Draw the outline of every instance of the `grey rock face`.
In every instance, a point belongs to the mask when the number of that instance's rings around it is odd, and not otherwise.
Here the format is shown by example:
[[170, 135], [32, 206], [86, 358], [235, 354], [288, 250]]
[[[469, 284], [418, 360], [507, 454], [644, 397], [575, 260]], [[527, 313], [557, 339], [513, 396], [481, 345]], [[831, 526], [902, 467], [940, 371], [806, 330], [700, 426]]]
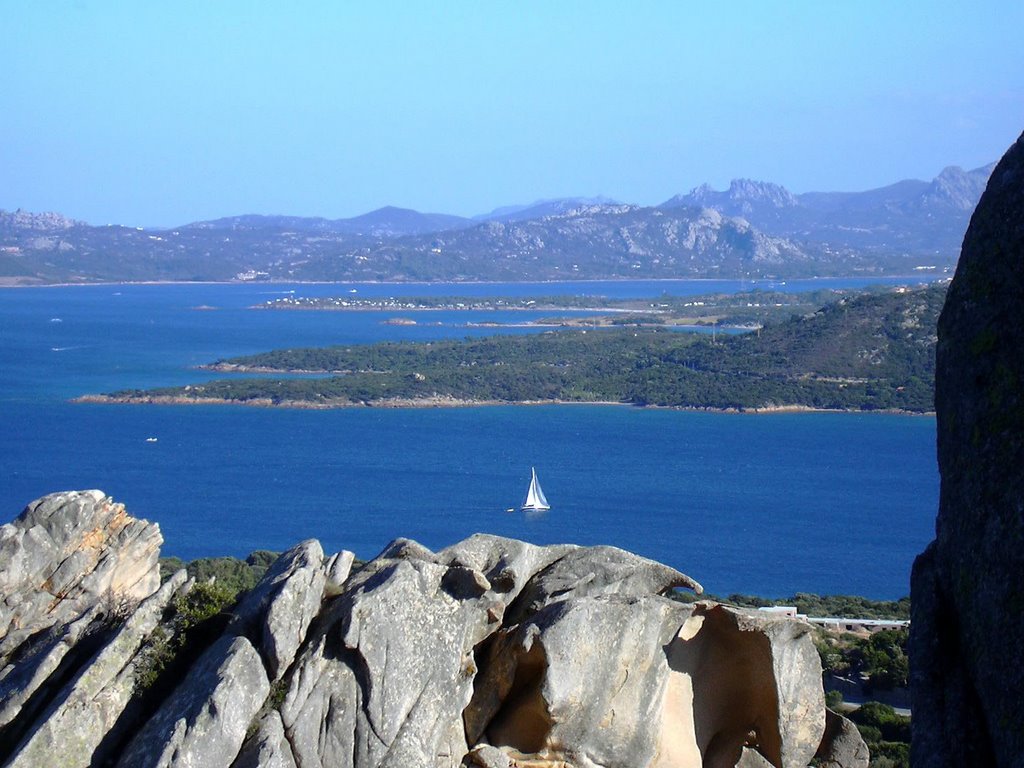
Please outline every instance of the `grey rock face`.
[[97, 758], [110, 756], [102, 753], [101, 744], [116, 725], [135, 692], [135, 667], [132, 656], [157, 625], [170, 600], [186, 581], [185, 571], [180, 571], [138, 607], [94, 658], [83, 664], [82, 672], [57, 695], [28, 737], [18, 748], [6, 766], [30, 768], [51, 763], [56, 755], [62, 755], [61, 766], [90, 766]]
[[74, 650], [80, 641], [98, 622], [100, 613], [99, 608], [95, 607], [65, 626], [53, 637], [39, 644], [16, 664], [9, 664], [0, 671], [0, 727], [8, 725], [21, 713], [22, 709]]
[[850, 720], [831, 710], [827, 710], [825, 733], [817, 754], [818, 764], [821, 768], [868, 768], [870, 757], [869, 751], [856, 727]]
[[93, 606], [102, 604], [104, 610], [116, 610], [121, 605], [136, 603], [155, 592], [159, 585], [158, 555], [162, 539], [157, 525], [129, 517], [121, 504], [116, 504], [101, 492], [96, 490], [52, 494], [31, 503], [13, 523], [0, 526], [0, 613], [0, 662], [26, 639], [51, 627], [59, 627], [72, 622]]
[[180, 768], [213, 768], [230, 765], [238, 754], [248, 727], [269, 693], [270, 685], [259, 654], [246, 638], [225, 636], [211, 646], [181, 684], [132, 741], [116, 765], [122, 768], [140, 768], [144, 766], [176, 766]]
[[[777, 766], [804, 766], [817, 751], [824, 728], [824, 706], [820, 683], [821, 668], [806, 626], [790, 632], [783, 627], [797, 622], [774, 622], [707, 604], [683, 605], [658, 596], [628, 597], [613, 594], [554, 602], [525, 622], [496, 635], [465, 718], [469, 742], [482, 741], [503, 749], [520, 764], [561, 764], [596, 766], [735, 766], [744, 744], [753, 744]], [[778, 681], [776, 673], [785, 668], [795, 681]]]
[[271, 710], [261, 721], [256, 735], [247, 742], [236, 761], [232, 764], [232, 768], [297, 768], [291, 748], [286, 737], [280, 715], [277, 711]]
[[734, 768], [772, 768], [772, 764], [757, 751], [748, 747], [743, 747], [741, 756]]
[[1020, 665], [1024, 636], [1024, 530], [1024, 246], [1024, 137], [1020, 138], [997, 165], [971, 221], [938, 328], [936, 402], [941, 490], [935, 540], [916, 561], [912, 580], [911, 681], [914, 710], [912, 759], [916, 767], [1019, 765], [1024, 749], [1021, 704], [1024, 699], [1024, 669]]
[[450, 596], [441, 586], [447, 567], [416, 557], [383, 558], [351, 579], [352, 587], [333, 604], [322, 631], [299, 660], [281, 714], [299, 765], [353, 764], [370, 766], [459, 765], [467, 750], [460, 714], [470, 698], [476, 669], [472, 651], [485, 634], [488, 621], [482, 598], [466, 601]]
[[510, 611], [509, 621], [516, 622], [555, 601], [563, 599], [570, 595], [577, 597], [606, 594], [641, 595], [660, 594], [677, 587], [690, 588], [699, 595], [703, 590], [700, 584], [674, 569], [613, 547], [602, 546], [575, 549], [564, 554], [530, 579]]
[[267, 666], [271, 681], [279, 679], [292, 661], [309, 625], [320, 609], [326, 578], [323, 562], [323, 551], [318, 541], [308, 539], [281, 555], [257, 585], [242, 601], [235, 611], [236, 618], [232, 630], [236, 634], [250, 632], [259, 636], [258, 646]]
[[579, 548], [572, 545], [557, 545], [541, 547], [514, 540], [486, 534], [476, 534], [471, 537], [441, 551], [437, 556], [437, 561], [453, 567], [463, 566], [478, 572], [485, 578], [495, 596], [510, 604], [534, 575], [554, 562]]

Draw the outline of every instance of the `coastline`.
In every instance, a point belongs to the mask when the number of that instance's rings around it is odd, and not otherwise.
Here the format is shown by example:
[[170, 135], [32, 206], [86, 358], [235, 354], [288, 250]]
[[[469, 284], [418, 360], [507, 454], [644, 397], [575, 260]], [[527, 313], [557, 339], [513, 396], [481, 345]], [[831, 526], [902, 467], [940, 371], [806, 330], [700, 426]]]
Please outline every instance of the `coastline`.
[[950, 273], [927, 273], [923, 274], [886, 274], [869, 276], [844, 274], [834, 275], [817, 275], [797, 277], [762, 277], [752, 278], [740, 276], [690, 277], [656, 277], [648, 278], [626, 277], [591, 277], [570, 279], [516, 280], [457, 280], [418, 281], [400, 280], [377, 280], [363, 279], [340, 281], [268, 280], [262, 281], [216, 280], [199, 281], [161, 280], [120, 281], [110, 280], [79, 282], [21, 282], [22, 276], [14, 276], [0, 280], [0, 288], [44, 288], [67, 287], [157, 285], [266, 285], [271, 286], [294, 285], [515, 285], [602, 282], [628, 283], [635, 282], [701, 282], [744, 281], [754, 284], [761, 282], [784, 283], [788, 281], [804, 280], [808, 281], [853, 279], [912, 280], [933, 276], [932, 282], [953, 277]]
[[206, 397], [189, 397], [181, 395], [153, 395], [119, 396], [100, 394], [86, 394], [71, 399], [70, 402], [78, 404], [164, 405], [179, 406], [233, 406], [311, 410], [329, 410], [349, 408], [410, 408], [415, 409], [438, 408], [462, 408], [504, 406], [527, 407], [536, 406], [611, 406], [655, 410], [669, 410], [741, 415], [765, 415], [811, 413], [869, 414], [934, 417], [935, 411], [922, 412], [894, 409], [871, 410], [818, 408], [802, 405], [788, 405], [741, 408], [732, 407], [639, 405], [634, 403], [614, 401], [581, 401], [559, 400], [514, 401], [460, 399], [447, 396], [437, 396], [422, 398], [391, 398], [369, 401], [353, 401], [339, 398], [316, 401], [288, 400], [274, 401], [269, 398], [255, 398], [248, 400], [234, 400]]

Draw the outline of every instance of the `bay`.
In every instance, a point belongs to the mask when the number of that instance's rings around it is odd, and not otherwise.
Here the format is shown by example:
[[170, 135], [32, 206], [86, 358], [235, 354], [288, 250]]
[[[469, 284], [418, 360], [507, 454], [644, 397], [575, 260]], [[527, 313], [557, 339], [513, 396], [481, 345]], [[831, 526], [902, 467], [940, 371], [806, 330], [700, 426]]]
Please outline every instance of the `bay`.
[[[495, 328], [465, 328], [467, 320], [522, 320], [532, 313], [418, 312], [416, 326], [384, 325], [388, 312], [260, 312], [245, 308], [275, 295], [334, 295], [353, 289], [360, 295], [528, 295], [578, 292], [620, 297], [653, 295], [665, 291], [683, 295], [751, 287], [738, 281], [660, 281], [649, 283], [502, 285], [155, 285], [87, 286], [0, 290], [0, 520], [12, 519], [30, 499], [59, 489], [98, 487], [127, 504], [131, 513], [159, 522], [166, 538], [164, 554], [192, 557], [281, 549], [309, 536], [369, 558], [399, 535], [437, 549], [480, 530], [542, 543], [613, 544], [678, 567], [718, 595], [738, 591], [779, 597], [801, 591], [893, 598], [907, 594], [910, 563], [931, 537], [938, 490], [934, 418], [871, 414], [721, 414], [606, 406], [553, 406], [311, 411], [217, 406], [72, 405], [67, 399], [83, 393], [204, 381], [211, 375], [193, 367], [221, 357], [282, 347], [491, 334]], [[520, 503], [534, 465], [554, 509], [534, 517], [503, 511]]]

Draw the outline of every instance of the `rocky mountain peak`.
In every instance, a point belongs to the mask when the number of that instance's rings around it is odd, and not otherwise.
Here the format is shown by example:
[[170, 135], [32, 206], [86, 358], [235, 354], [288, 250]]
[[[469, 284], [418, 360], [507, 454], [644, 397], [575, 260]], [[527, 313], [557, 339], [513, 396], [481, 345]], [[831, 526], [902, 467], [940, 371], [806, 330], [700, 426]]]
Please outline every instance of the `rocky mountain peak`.
[[778, 208], [799, 206], [797, 198], [784, 187], [777, 184], [747, 179], [733, 179], [730, 184], [727, 194], [731, 200], [763, 204], [767, 204]]
[[687, 195], [677, 195], [659, 206], [661, 208], [687, 206], [716, 209], [728, 215], [746, 215], [756, 210], [795, 208], [801, 206], [798, 198], [782, 186], [774, 183], [741, 178], [732, 180], [727, 191], [718, 191], [706, 183], [694, 188]]
[[553, 215], [548, 218], [553, 218], [564, 217], [569, 218], [586, 216], [609, 215], [617, 215], [627, 213], [631, 211], [638, 210], [640, 206], [630, 204], [614, 203], [587, 203], [575, 206], [564, 211]]
[[930, 184], [923, 197], [925, 204], [944, 205], [965, 211], [972, 211], [986, 186], [994, 165], [994, 163], [972, 171], [965, 171], [958, 166], [947, 166]]
[[67, 230], [79, 226], [86, 226], [85, 222], [72, 219], [55, 212], [49, 212], [35, 213], [23, 210], [19, 208], [12, 212], [0, 210], [0, 229], [21, 229], [42, 232], [51, 232]]

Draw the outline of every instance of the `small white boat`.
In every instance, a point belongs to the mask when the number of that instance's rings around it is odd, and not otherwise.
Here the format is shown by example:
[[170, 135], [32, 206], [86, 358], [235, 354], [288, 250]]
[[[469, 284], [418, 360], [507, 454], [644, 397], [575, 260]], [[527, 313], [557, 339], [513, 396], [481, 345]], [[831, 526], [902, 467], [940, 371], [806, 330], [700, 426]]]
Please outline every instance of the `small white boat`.
[[535, 468], [531, 468], [532, 473], [532, 477], [526, 498], [521, 508], [522, 511], [545, 511], [551, 508], [542, 490], [538, 480]]
[[158, 441], [158, 437], [146, 437], [146, 442], [150, 443], [154, 443]]

